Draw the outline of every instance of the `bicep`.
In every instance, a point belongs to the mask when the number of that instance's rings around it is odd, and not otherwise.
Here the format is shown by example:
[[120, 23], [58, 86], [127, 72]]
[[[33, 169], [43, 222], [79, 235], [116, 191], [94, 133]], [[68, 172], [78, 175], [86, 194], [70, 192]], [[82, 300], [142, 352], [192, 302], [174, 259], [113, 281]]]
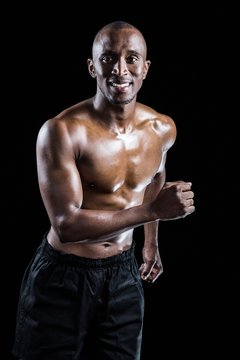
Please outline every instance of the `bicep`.
[[144, 202], [153, 201], [162, 188], [166, 180], [166, 169], [165, 165], [166, 165], [167, 154], [168, 150], [172, 147], [176, 139], [177, 132], [175, 123], [171, 117], [165, 115], [160, 117], [161, 119], [154, 124], [156, 128], [159, 136], [159, 140], [161, 144], [162, 152], [161, 162], [158, 170], [151, 182], [146, 188], [144, 198]]
[[73, 147], [68, 135], [64, 129], [58, 128], [51, 129], [47, 128], [40, 131], [37, 140], [37, 169], [40, 192], [46, 209], [52, 224], [55, 224], [57, 218], [69, 216], [68, 215], [77, 208], [81, 207], [82, 201], [82, 187], [80, 175], [76, 165]]

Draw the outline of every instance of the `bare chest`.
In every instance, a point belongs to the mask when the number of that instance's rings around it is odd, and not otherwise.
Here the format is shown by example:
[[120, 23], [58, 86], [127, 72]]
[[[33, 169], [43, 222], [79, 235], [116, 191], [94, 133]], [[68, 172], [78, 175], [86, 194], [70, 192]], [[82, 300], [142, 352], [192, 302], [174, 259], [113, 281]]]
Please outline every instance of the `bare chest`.
[[85, 186], [96, 187], [100, 192], [113, 193], [123, 187], [130, 190], [141, 192], [149, 183], [158, 170], [161, 165], [162, 153], [162, 147], [161, 142], [156, 135], [148, 135], [138, 132], [126, 135], [122, 135], [117, 137], [97, 138], [89, 139], [87, 147], [77, 164], [84, 187]]

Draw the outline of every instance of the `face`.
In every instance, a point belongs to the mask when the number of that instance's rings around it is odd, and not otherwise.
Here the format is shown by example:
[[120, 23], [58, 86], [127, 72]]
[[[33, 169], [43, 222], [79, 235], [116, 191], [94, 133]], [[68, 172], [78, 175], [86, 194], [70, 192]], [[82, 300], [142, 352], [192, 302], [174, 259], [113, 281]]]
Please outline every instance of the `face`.
[[111, 104], [128, 104], [135, 98], [142, 85], [143, 81], [146, 77], [150, 62], [146, 60], [146, 45], [142, 36], [137, 30], [130, 28], [125, 28], [121, 29], [106, 29], [101, 32], [94, 43], [93, 48], [93, 59], [88, 59], [88, 68], [91, 75], [97, 79], [97, 89]]

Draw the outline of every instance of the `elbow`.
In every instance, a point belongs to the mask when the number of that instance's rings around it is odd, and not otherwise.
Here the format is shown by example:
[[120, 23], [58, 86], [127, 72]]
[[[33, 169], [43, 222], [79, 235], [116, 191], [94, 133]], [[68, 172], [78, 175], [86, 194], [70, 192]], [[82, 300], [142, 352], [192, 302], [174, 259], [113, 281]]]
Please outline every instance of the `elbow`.
[[70, 221], [66, 220], [62, 221], [63, 222], [58, 223], [57, 230], [58, 236], [61, 243], [68, 243], [73, 241], [72, 235], [72, 227]]
[[[52, 224], [55, 231], [61, 243], [66, 243], [83, 241], [85, 240], [79, 233], [76, 228], [74, 218], [75, 220], [74, 214], [66, 216], [64, 215], [55, 218], [54, 224]], [[79, 230], [79, 226], [78, 224], [78, 228]]]

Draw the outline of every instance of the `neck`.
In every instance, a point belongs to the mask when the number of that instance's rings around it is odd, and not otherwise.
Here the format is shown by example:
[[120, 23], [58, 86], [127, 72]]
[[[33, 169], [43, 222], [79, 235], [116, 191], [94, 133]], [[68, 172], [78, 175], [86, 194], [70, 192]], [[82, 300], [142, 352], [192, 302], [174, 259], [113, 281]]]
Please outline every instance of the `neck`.
[[101, 94], [101, 93], [97, 92], [95, 96], [92, 99], [93, 106], [94, 110], [95, 110], [100, 113], [105, 114], [108, 116], [116, 118], [120, 120], [125, 118], [132, 117], [132, 115], [135, 111], [136, 103], [136, 98], [135, 98], [130, 102], [126, 104], [122, 103], [123, 104], [115, 104], [111, 103], [108, 99]]
[[113, 105], [106, 101], [100, 101], [95, 97], [93, 97], [92, 100], [93, 107], [97, 114], [97, 116], [102, 123], [106, 126], [114, 133], [117, 135], [129, 134], [132, 130], [134, 125], [133, 126], [135, 116], [136, 106], [136, 101], [132, 101], [131, 103], [123, 105]]

